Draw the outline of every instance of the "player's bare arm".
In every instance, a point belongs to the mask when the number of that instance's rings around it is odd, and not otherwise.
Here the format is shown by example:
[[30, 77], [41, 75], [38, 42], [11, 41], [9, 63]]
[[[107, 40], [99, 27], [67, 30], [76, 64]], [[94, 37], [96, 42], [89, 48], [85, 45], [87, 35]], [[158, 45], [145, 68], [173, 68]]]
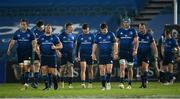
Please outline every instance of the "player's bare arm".
[[178, 46], [176, 47], [178, 54], [179, 57], [180, 55], [180, 47]]
[[50, 47], [53, 48], [51, 49], [58, 50], [62, 48], [62, 44], [60, 42], [59, 44], [53, 45]]
[[113, 56], [115, 60], [118, 59], [118, 43], [116, 41], [113, 45], [113, 53], [114, 55]]
[[12, 54], [11, 53], [11, 50], [13, 47], [16, 41], [15, 40], [11, 40], [8, 47], [7, 54], [8, 55]]
[[34, 40], [32, 42], [33, 51], [35, 52], [36, 50], [37, 42], [38, 41]]
[[62, 53], [58, 50], [63, 48], [63, 46], [61, 42], [58, 44], [60, 44], [60, 48], [57, 50], [56, 51], [57, 56], [60, 58], [62, 57]]
[[161, 52], [163, 58], [164, 56], [164, 47], [165, 46], [161, 45]]
[[78, 61], [80, 61], [80, 53], [79, 48], [79, 44], [77, 42], [75, 43], [76, 51], [77, 55], [75, 60]]
[[39, 58], [40, 58], [40, 51], [39, 44], [36, 44], [36, 52]]
[[135, 37], [133, 43], [134, 43], [133, 56], [137, 55], [137, 52], [139, 44], [138, 37]]
[[153, 50], [154, 57], [157, 58], [158, 57], [158, 53], [157, 46], [154, 40], [151, 45], [152, 50]]
[[97, 44], [94, 43], [93, 45], [92, 54], [92, 59], [95, 60], [96, 60], [96, 54]]

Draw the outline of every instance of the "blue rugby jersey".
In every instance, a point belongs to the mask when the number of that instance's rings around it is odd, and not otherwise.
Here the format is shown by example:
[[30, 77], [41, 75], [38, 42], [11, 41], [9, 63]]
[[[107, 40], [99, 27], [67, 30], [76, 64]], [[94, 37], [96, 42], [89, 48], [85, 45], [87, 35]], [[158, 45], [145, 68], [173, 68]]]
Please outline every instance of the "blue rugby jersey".
[[95, 40], [94, 36], [95, 35], [91, 33], [85, 34], [82, 33], [78, 36], [77, 41], [77, 50], [76, 54], [77, 53], [79, 48], [80, 54], [81, 55], [90, 56], [92, 53], [92, 47], [94, 43], [94, 38]]
[[37, 29], [36, 30], [35, 28], [34, 33], [37, 39], [42, 35], [44, 34], [44, 31], [41, 31]]
[[35, 35], [30, 31], [32, 30], [27, 29], [26, 31], [22, 31], [19, 29], [14, 33], [13, 38], [13, 40], [16, 40], [18, 45], [17, 50], [17, 52], [22, 53], [31, 53], [32, 51], [32, 41], [35, 40]]
[[164, 47], [164, 55], [167, 56], [172, 56], [173, 54], [173, 49], [178, 46], [178, 45], [177, 41], [173, 38], [168, 38], [170, 39], [164, 39], [164, 41], [162, 43]]
[[120, 47], [119, 50], [124, 51], [132, 51], [134, 46], [133, 42], [135, 37], [137, 37], [138, 36], [136, 30], [132, 28], [127, 29], [119, 28], [116, 33], [116, 36], [119, 40]]
[[45, 55], [52, 56], [56, 55], [56, 51], [50, 47], [54, 46], [52, 45], [56, 45], [60, 43], [60, 42], [59, 38], [55, 35], [51, 34], [50, 36], [46, 36], [45, 34], [43, 35], [42, 35], [38, 38], [37, 42], [40, 47], [40, 51], [41, 55]]
[[154, 39], [150, 33], [147, 33], [143, 35], [143, 34], [139, 32], [138, 35], [139, 45], [138, 50], [138, 54], [147, 54], [151, 52], [151, 45], [154, 41]]
[[97, 34], [95, 38], [95, 42], [97, 45], [99, 50], [99, 54], [100, 58], [102, 56], [108, 56], [112, 55], [113, 43], [117, 42], [116, 41], [115, 38], [115, 34], [113, 32], [109, 32], [105, 34], [99, 33]]
[[63, 46], [63, 48], [61, 50], [62, 53], [73, 53], [74, 52], [75, 42], [75, 36], [71, 33], [66, 33], [64, 32], [62, 33], [58, 36]]

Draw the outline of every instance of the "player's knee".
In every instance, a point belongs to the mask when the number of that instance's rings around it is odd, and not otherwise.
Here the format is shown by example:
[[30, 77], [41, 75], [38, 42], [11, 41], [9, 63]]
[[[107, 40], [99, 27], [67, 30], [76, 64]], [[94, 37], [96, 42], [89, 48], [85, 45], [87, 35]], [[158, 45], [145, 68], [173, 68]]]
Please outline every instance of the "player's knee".
[[84, 72], [85, 72], [86, 68], [85, 66], [81, 66], [81, 71]]
[[100, 75], [102, 76], [105, 75], [105, 71], [100, 71]]
[[89, 68], [88, 71], [89, 73], [93, 73], [93, 69], [91, 68]]
[[113, 71], [111, 70], [107, 70], [107, 73], [111, 73]]
[[120, 70], [121, 72], [125, 70], [125, 66], [124, 65], [120, 65]]
[[161, 69], [165, 72], [169, 71], [168, 70], [167, 66], [165, 66]]
[[171, 72], [173, 72], [173, 65], [169, 65], [168, 67], [168, 71]]
[[57, 75], [57, 71], [55, 70], [54, 69], [52, 73], [51, 71], [51, 74], [56, 76]]
[[105, 75], [105, 69], [101, 68], [100, 70], [100, 74], [103, 75]]
[[26, 65], [25, 64], [23, 68], [25, 72], [30, 72], [30, 68]]

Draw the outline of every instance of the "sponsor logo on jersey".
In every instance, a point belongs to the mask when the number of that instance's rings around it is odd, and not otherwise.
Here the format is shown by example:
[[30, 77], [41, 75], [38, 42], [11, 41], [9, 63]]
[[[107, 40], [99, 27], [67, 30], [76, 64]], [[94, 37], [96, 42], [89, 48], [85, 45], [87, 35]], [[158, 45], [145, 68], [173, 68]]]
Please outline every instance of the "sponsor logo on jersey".
[[89, 37], [87, 38], [90, 40], [93, 38]]
[[52, 41], [53, 39], [51, 36], [50, 40]]
[[30, 34], [27, 34], [28, 39], [30, 36]]
[[112, 38], [108, 35], [107, 38], [108, 39]]
[[16, 36], [21, 37], [21, 35], [19, 34]]
[[149, 40], [149, 36], [147, 36], [148, 41]]
[[131, 31], [130, 34], [131, 35], [134, 33]]

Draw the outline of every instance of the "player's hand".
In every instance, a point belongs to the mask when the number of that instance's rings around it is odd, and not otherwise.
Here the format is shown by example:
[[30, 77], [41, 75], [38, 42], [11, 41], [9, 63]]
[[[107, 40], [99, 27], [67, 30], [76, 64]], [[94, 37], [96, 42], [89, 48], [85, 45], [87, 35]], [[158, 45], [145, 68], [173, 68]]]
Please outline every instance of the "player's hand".
[[97, 60], [96, 57], [96, 55], [94, 54], [92, 54], [92, 60]]
[[75, 58], [76, 62], [79, 62], [81, 60], [79, 59], [81, 58], [77, 57]]
[[52, 44], [51, 49], [55, 50], [57, 48], [55, 47], [57, 46], [53, 45]]
[[8, 48], [7, 53], [8, 57], [11, 53], [11, 52]]
[[134, 50], [133, 52], [133, 56], [136, 56], [137, 54], [137, 50]]

